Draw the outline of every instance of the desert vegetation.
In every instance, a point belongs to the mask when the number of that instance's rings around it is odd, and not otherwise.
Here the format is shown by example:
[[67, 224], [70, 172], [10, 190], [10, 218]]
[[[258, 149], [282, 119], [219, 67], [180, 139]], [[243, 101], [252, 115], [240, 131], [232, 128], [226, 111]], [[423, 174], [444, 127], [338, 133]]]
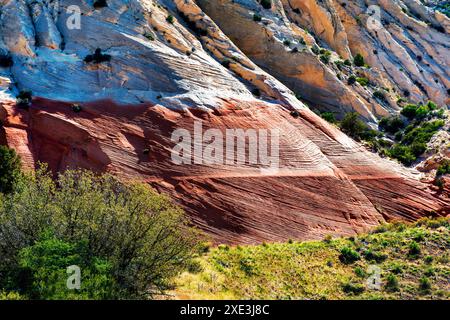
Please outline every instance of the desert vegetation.
[[345, 238], [336, 238], [326, 237], [321, 241], [290, 241], [283, 243], [231, 247], [222, 244], [197, 258], [201, 268], [183, 274], [177, 281], [178, 288], [171, 293], [177, 296], [204, 299], [351, 299], [450, 299], [449, 243], [450, 229], [449, 218], [431, 219], [426, 218], [410, 224], [398, 222], [382, 225], [367, 233]]
[[[200, 236], [198, 232], [189, 226], [182, 210], [171, 203], [169, 199], [157, 193], [145, 184], [131, 182], [125, 183], [109, 175], [97, 175], [89, 171], [79, 170], [69, 170], [54, 177], [43, 164], [34, 174], [20, 171], [20, 161], [15, 152], [1, 146], [0, 151], [0, 256], [0, 298], [13, 299], [147, 299], [163, 293], [172, 286], [172, 278], [190, 267]], [[81, 272], [81, 286], [72, 290], [67, 287], [69, 266], [78, 266]]]
[[[342, 131], [358, 141], [364, 141], [375, 151], [381, 154], [398, 160], [405, 165], [409, 166], [418, 160], [419, 157], [427, 151], [427, 145], [435, 134], [445, 125], [446, 116], [443, 109], [438, 107], [434, 102], [430, 101], [426, 104], [408, 104], [404, 106], [399, 115], [395, 115], [381, 118], [379, 122], [379, 130], [372, 129], [362, 121], [357, 113], [347, 113], [341, 121], [336, 121], [334, 115], [328, 112], [320, 113], [323, 118], [332, 123], [336, 123]], [[355, 82], [360, 79], [353, 77], [351, 80]]]

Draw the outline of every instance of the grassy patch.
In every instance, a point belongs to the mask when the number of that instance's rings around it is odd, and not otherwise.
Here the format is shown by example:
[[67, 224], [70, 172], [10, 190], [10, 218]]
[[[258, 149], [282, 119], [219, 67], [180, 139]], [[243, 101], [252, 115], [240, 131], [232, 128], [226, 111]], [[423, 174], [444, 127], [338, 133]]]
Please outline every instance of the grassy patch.
[[[449, 218], [436, 220], [423, 219], [413, 224], [398, 223], [382, 225], [369, 233], [348, 238], [330, 239], [326, 241], [289, 242], [236, 247], [222, 246], [211, 249], [198, 259], [202, 271], [194, 274], [185, 272], [178, 279], [174, 293], [177, 298], [206, 299], [431, 299], [450, 299], [450, 267], [448, 263], [448, 252], [450, 248], [450, 227]], [[378, 282], [378, 288], [373, 288], [370, 284]], [[379, 270], [379, 274], [374, 274], [374, 270]]]

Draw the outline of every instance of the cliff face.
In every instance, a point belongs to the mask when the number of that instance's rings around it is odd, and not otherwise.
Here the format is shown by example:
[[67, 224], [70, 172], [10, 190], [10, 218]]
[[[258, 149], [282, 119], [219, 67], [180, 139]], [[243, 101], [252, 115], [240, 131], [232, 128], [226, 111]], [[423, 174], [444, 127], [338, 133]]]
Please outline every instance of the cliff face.
[[[309, 103], [324, 111], [342, 112], [356, 110], [370, 122], [374, 117], [398, 110], [397, 99], [405, 96], [415, 102], [431, 99], [444, 106], [450, 103], [448, 92], [449, 84], [449, 19], [439, 12], [431, 11], [417, 1], [357, 1], [273, 0], [271, 9], [265, 9], [256, 1], [200, 0], [196, 1], [201, 7], [239, 47], [247, 55], [260, 66], [275, 76]], [[360, 53], [371, 68], [346, 67], [335, 63], [352, 58]], [[315, 45], [333, 51], [330, 62], [325, 63], [311, 50]], [[350, 74], [368, 78], [370, 82], [368, 87], [346, 84]], [[373, 97], [373, 93], [381, 88], [385, 90], [385, 102]], [[254, 21], [255, 14], [261, 17], [261, 21]]]
[[[433, 99], [441, 103], [447, 103], [448, 59], [448, 19], [438, 14], [429, 16], [431, 27], [402, 14], [401, 6], [424, 8], [413, 1], [402, 1], [395, 5], [378, 1], [397, 27], [383, 32], [399, 41], [403, 26], [410, 22], [418, 31], [404, 39], [402, 50], [384, 46], [387, 42], [372, 35], [367, 39], [368, 31], [349, 21], [364, 8], [357, 0], [344, 6], [334, 1], [272, 1], [273, 9], [265, 9], [256, 1], [189, 1], [107, 0], [107, 7], [94, 8], [93, 1], [46, 1], [0, 0], [0, 56], [4, 62], [0, 68], [0, 141], [16, 149], [30, 169], [39, 161], [47, 162], [55, 172], [72, 166], [111, 172], [128, 179], [141, 179], [169, 195], [187, 210], [197, 225], [208, 232], [217, 242], [248, 243], [274, 240], [322, 238], [326, 234], [352, 234], [384, 221], [396, 218], [415, 219], [425, 215], [440, 215], [448, 213], [448, 198], [420, 181], [418, 172], [372, 154], [316, 115], [295, 97], [295, 93], [322, 110], [341, 112], [356, 110], [369, 122], [375, 121], [375, 116], [396, 110], [394, 92], [409, 91], [411, 99]], [[175, 164], [170, 157], [174, 144], [170, 136], [179, 128], [193, 134], [199, 121], [205, 129], [213, 129], [226, 135], [226, 129], [279, 130], [279, 171], [267, 172], [252, 164]], [[332, 51], [332, 61], [377, 49], [379, 55], [365, 57], [372, 69], [341, 66], [342, 71], [331, 63], [325, 63], [310, 50], [314, 45], [327, 46]], [[350, 86], [343, 80], [349, 72], [360, 72], [392, 89], [386, 102], [375, 102], [370, 93], [375, 87]], [[421, 49], [425, 72], [416, 86], [408, 64], [414, 50], [404, 48], [405, 43]], [[34, 98], [30, 106], [16, 105], [14, 97], [20, 90], [31, 90]], [[73, 4], [81, 10], [79, 30], [67, 22], [74, 17]], [[100, 63], [84, 62], [87, 55], [109, 57]], [[301, 28], [308, 28], [321, 37], [317, 40]], [[393, 72], [403, 65], [406, 71], [398, 76]], [[254, 21], [255, 11], [261, 16], [261, 21]], [[296, 44], [301, 36], [307, 45]], [[99, 47], [101, 54], [93, 54]]]

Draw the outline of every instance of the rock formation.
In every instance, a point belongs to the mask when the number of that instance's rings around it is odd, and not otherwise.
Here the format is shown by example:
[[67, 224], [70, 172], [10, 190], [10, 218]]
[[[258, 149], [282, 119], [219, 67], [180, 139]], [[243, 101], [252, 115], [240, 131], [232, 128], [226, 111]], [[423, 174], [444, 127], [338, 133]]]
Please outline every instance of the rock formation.
[[[160, 191], [168, 194], [188, 212], [195, 224], [209, 233], [216, 242], [243, 243], [297, 239], [319, 239], [328, 234], [352, 234], [391, 219], [416, 219], [426, 215], [446, 215], [449, 209], [448, 197], [421, 181], [419, 172], [371, 153], [315, 114], [301, 100], [321, 110], [331, 110], [339, 115], [355, 109], [370, 123], [375, 123], [376, 117], [397, 110], [396, 95], [408, 90], [411, 99], [420, 100], [431, 98], [442, 104], [448, 103], [448, 17], [433, 12], [428, 25], [403, 12], [402, 8], [419, 16], [429, 11], [414, 1], [376, 1], [387, 17], [390, 27], [375, 35], [352, 20], [365, 13], [364, 1], [348, 1], [346, 6], [337, 1], [272, 1], [272, 9], [264, 9], [258, 1], [106, 0], [107, 7], [94, 5], [94, 1], [0, 0], [0, 86], [0, 142], [16, 149], [27, 167], [32, 168], [40, 161], [47, 162], [54, 171], [75, 167], [111, 172], [124, 178], [144, 180]], [[279, 171], [265, 171], [255, 164], [175, 164], [171, 158], [175, 142], [170, 138], [178, 128], [192, 134], [200, 121], [205, 129], [213, 129], [226, 135], [227, 129], [279, 130]], [[348, 85], [345, 79], [349, 73], [366, 74], [374, 84], [368, 88]], [[361, 52], [372, 69], [337, 65], [331, 62], [352, 58]], [[31, 90], [33, 97], [31, 104], [16, 104], [14, 96], [24, 90]], [[332, 54], [328, 64], [311, 51], [314, 46], [326, 47]], [[375, 101], [371, 94], [380, 86], [390, 88], [385, 102]], [[79, 8], [80, 28], [76, 28]], [[305, 44], [297, 44], [301, 36]]]

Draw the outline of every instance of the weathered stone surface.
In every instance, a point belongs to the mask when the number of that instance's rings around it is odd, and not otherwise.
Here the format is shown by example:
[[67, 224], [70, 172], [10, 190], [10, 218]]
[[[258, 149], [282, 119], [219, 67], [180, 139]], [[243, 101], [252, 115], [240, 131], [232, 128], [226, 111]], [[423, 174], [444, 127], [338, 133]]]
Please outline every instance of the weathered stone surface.
[[[410, 220], [427, 215], [446, 215], [449, 210], [448, 197], [420, 180], [420, 174], [371, 153], [317, 116], [295, 97], [293, 90], [317, 108], [343, 113], [355, 109], [369, 122], [396, 109], [394, 90], [385, 103], [375, 102], [371, 95], [376, 86], [385, 86], [399, 91], [409, 90], [413, 99], [436, 98], [437, 102], [447, 101], [442, 89], [448, 78], [448, 36], [403, 15], [400, 5], [414, 7], [418, 4], [405, 1], [395, 5], [378, 1], [393, 22], [386, 28], [384, 38], [367, 40], [368, 31], [349, 20], [363, 11], [362, 1], [353, 1], [345, 9], [335, 1], [274, 1], [273, 10], [262, 10], [257, 1], [243, 0], [228, 1], [108, 0], [106, 8], [94, 9], [91, 1], [60, 0], [48, 1], [0, 0], [0, 53], [10, 55], [15, 63], [10, 67], [0, 68], [0, 141], [16, 149], [29, 169], [44, 160], [55, 171], [76, 167], [111, 172], [125, 178], [142, 179], [168, 195], [185, 208], [196, 224], [213, 236], [216, 242], [241, 243], [320, 238], [327, 234], [353, 234], [387, 220], [398, 218]], [[170, 157], [172, 131], [183, 128], [192, 133], [195, 120], [202, 120], [205, 128], [228, 129], [279, 129], [281, 169], [275, 173], [262, 173], [259, 167], [247, 165], [175, 165]], [[340, 71], [332, 64], [323, 64], [309, 48], [316, 44], [338, 51], [332, 54], [332, 61], [352, 56], [363, 49], [369, 52], [375, 48], [380, 50], [376, 57], [365, 56], [373, 68]], [[411, 81], [415, 69], [408, 70], [406, 75], [398, 74], [398, 67], [409, 63], [417, 49], [430, 53], [422, 61], [430, 64], [422, 82], [426, 92], [420, 92]], [[346, 84], [347, 73], [359, 71], [377, 85], [365, 88]], [[69, 5], [78, 5], [82, 13], [80, 30], [68, 28], [67, 22]], [[34, 98], [29, 109], [15, 106], [14, 95], [25, 89], [32, 90]], [[83, 62], [84, 58], [99, 48], [112, 59], [98, 64]], [[301, 36], [307, 43], [296, 52], [292, 52], [294, 40]], [[446, 28], [446, 18], [438, 15], [429, 23]], [[317, 41], [299, 26], [313, 29], [321, 37]], [[261, 24], [253, 20], [254, 11], [264, 16]], [[419, 31], [408, 33], [401, 28], [410, 24]], [[72, 110], [72, 103], [81, 104], [82, 110], [78, 113]], [[397, 43], [389, 48], [383, 46], [394, 37]], [[435, 76], [441, 79], [438, 83], [427, 81]], [[297, 8], [303, 13], [297, 22]], [[286, 38], [292, 41], [289, 46], [283, 43]], [[290, 115], [296, 109], [299, 117]]]
[[[4, 125], [3, 136], [7, 143], [16, 149], [31, 168], [36, 160], [46, 161], [54, 171], [74, 166], [112, 172], [129, 179], [142, 179], [161, 191], [169, 194], [192, 216], [196, 224], [213, 236], [215, 241], [233, 243], [254, 243], [262, 241], [283, 241], [289, 238], [306, 239], [320, 239], [326, 234], [354, 234], [384, 221], [399, 218], [408, 220], [431, 214], [448, 214], [448, 201], [433, 194], [427, 184], [419, 182], [417, 172], [402, 168], [399, 164], [383, 159], [367, 151], [307, 109], [301, 110], [299, 118], [293, 118], [289, 111], [278, 105], [267, 105], [263, 102], [224, 101], [215, 107], [216, 111], [174, 111], [159, 105], [117, 105], [110, 101], [83, 104], [83, 112], [73, 113], [70, 104], [38, 98], [27, 112], [7, 103], [0, 109], [0, 116]], [[280, 171], [265, 175], [256, 166], [242, 165], [174, 165], [171, 159], [171, 150], [174, 145], [170, 138], [174, 129], [183, 128], [193, 132], [194, 120], [203, 121], [204, 128], [280, 129]]]

